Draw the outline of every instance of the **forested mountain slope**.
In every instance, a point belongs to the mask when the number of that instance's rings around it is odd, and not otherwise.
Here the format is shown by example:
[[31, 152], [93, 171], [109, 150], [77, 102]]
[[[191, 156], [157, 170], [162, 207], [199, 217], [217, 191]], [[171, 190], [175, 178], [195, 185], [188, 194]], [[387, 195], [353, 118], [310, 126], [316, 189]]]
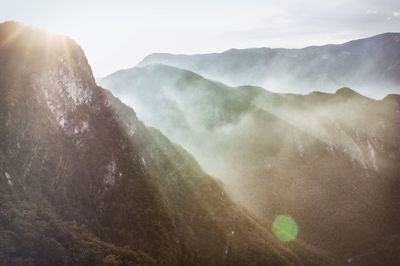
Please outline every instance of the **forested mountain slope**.
[[334, 253], [344, 261], [373, 250], [380, 250], [378, 255], [374, 254], [380, 261], [388, 255], [380, 248], [400, 233], [398, 208], [400, 203], [399, 195], [400, 125], [400, 100], [398, 95], [390, 95], [379, 101], [365, 97], [348, 88], [339, 89], [334, 94], [315, 92], [305, 95], [271, 93], [257, 86], [232, 87], [206, 79], [192, 72], [165, 65], [150, 65], [118, 71], [99, 82], [136, 109], [140, 118], [150, 125], [155, 125], [172, 140], [179, 143], [192, 152], [206, 171], [222, 178], [229, 192], [238, 201], [270, 220], [282, 213], [291, 215], [299, 224], [299, 238]]

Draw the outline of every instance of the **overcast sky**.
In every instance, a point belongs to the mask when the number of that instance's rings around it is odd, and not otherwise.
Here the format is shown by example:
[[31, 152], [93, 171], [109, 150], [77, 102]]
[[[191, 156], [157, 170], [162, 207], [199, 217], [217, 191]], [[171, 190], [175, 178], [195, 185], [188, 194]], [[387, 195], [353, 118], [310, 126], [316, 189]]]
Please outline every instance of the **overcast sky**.
[[366, 37], [385, 32], [400, 32], [400, 0], [235, 0], [80, 0], [0, 0], [0, 21], [15, 20], [44, 28], [52, 32], [67, 35], [76, 40], [84, 49], [96, 76], [101, 77], [119, 69], [132, 67], [148, 54], [155, 52], [184, 53], [195, 53], [218, 52], [232, 48], [263, 47], [300, 47], [330, 43], [338, 43], [357, 38]]

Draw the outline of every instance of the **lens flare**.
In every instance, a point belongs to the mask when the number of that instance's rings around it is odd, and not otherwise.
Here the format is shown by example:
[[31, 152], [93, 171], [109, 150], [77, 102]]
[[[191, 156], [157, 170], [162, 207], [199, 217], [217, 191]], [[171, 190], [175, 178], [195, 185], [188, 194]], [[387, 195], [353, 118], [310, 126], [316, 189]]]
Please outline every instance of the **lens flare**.
[[286, 242], [296, 240], [298, 232], [298, 226], [294, 219], [292, 217], [285, 215], [277, 215], [275, 219], [272, 226], [272, 230], [279, 240]]

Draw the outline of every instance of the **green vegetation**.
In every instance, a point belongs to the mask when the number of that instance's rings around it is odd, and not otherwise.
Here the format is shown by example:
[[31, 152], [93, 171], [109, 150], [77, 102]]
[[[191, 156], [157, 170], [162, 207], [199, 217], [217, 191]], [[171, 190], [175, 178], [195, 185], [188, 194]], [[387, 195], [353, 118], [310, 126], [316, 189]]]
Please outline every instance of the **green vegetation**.
[[[46, 208], [44, 204], [39, 205], [27, 200], [19, 200], [7, 193], [0, 193], [0, 265], [39, 265], [48, 266], [61, 265], [111, 265], [155, 265], [154, 259], [142, 252], [133, 251], [130, 247], [119, 247], [101, 240], [92, 233], [84, 226], [72, 221], [67, 222], [59, 219], [50, 206]], [[118, 264], [108, 264], [105, 262], [110, 262], [112, 257]]]

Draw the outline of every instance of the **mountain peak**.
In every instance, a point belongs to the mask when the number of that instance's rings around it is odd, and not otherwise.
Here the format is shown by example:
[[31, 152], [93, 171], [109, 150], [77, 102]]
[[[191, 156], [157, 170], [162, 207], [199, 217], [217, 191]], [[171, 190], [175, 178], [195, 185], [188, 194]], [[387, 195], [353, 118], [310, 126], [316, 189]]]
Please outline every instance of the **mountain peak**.
[[396, 40], [400, 40], [399, 37], [400, 39], [400, 32], [388, 32], [380, 34], [370, 37], [371, 38], [387, 38]]
[[360, 96], [360, 94], [353, 90], [347, 87], [343, 87], [339, 89], [338, 89], [335, 94], [341, 96], [352, 97], [356, 96]]
[[[90, 103], [96, 84], [92, 72], [85, 55], [80, 46], [75, 43], [72, 39], [64, 36], [51, 34], [43, 30], [15, 22], [8, 22], [0, 24], [0, 65], [3, 72], [8, 74], [3, 76], [3, 82], [14, 85], [2, 89], [3, 95], [9, 95], [11, 89], [21, 91], [26, 87], [22, 84], [36, 84], [31, 87], [33, 94], [46, 104], [48, 108], [59, 125], [64, 126], [67, 122], [67, 112], [74, 111], [80, 104]], [[19, 76], [15, 78], [16, 72]]]
[[24, 26], [22, 23], [15, 21], [10, 20], [12, 21], [7, 21], [0, 23], [0, 29], [3, 29], [8, 28], [10, 29], [15, 28], [22, 27]]

